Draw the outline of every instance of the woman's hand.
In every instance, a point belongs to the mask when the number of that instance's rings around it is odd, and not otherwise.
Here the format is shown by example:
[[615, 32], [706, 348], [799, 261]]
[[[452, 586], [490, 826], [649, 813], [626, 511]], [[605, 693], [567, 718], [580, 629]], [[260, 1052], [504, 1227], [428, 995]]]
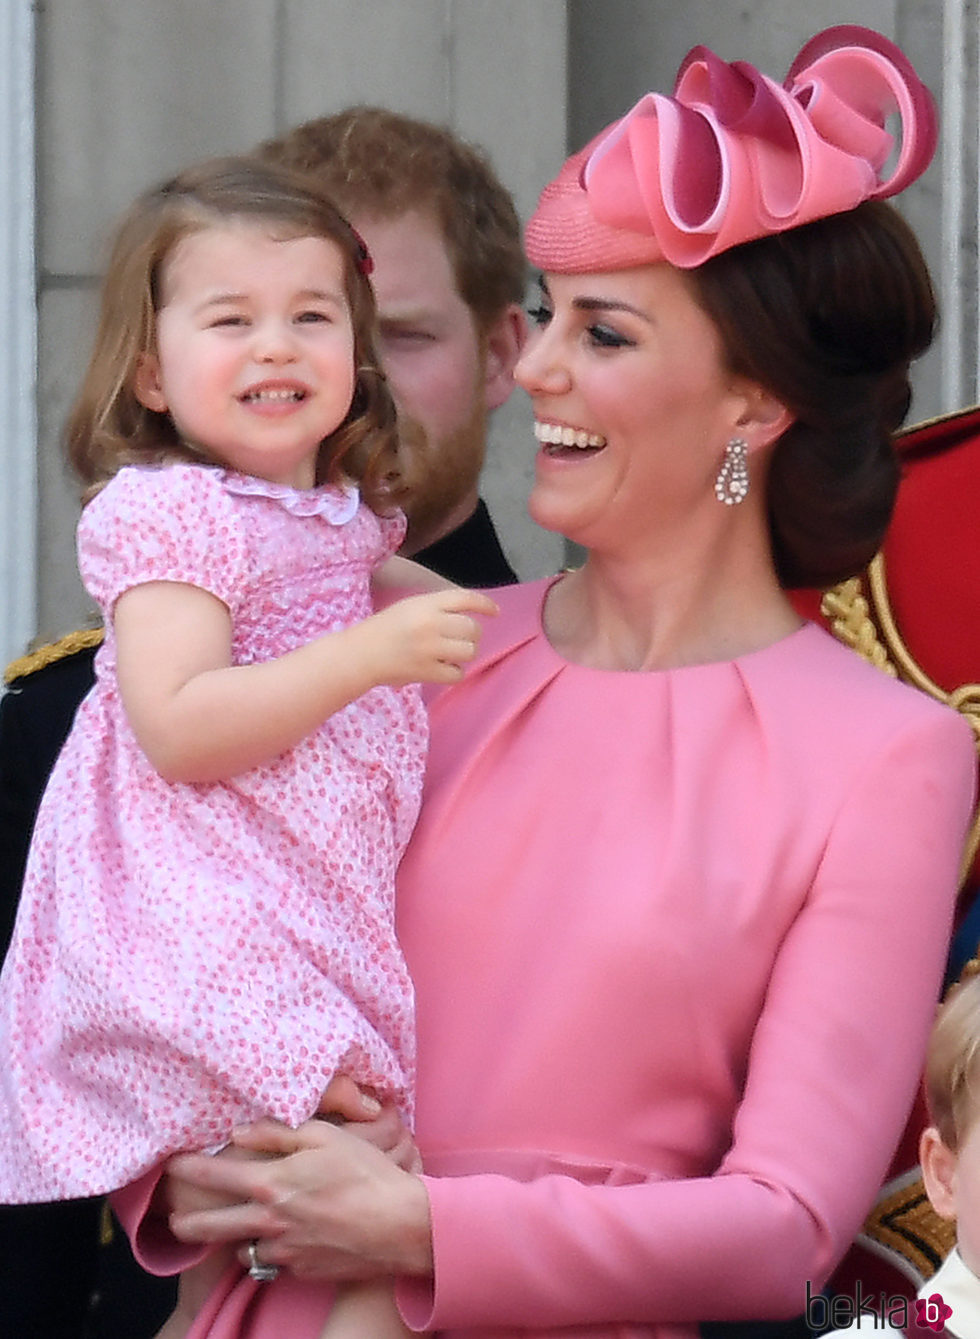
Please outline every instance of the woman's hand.
[[[400, 1168], [366, 1140], [325, 1120], [311, 1120], [295, 1131], [271, 1121], [260, 1122], [235, 1135], [251, 1154], [260, 1148], [267, 1156], [260, 1160], [185, 1154], [170, 1161], [169, 1172], [175, 1187], [170, 1227], [180, 1240], [208, 1243], [257, 1241], [257, 1253], [263, 1262], [284, 1267], [301, 1277], [350, 1281], [399, 1274], [426, 1275], [432, 1271], [431, 1227], [428, 1200], [422, 1180]], [[210, 1196], [211, 1207], [184, 1209], [184, 1192], [182, 1186]]]
[[[170, 1175], [172, 1159], [162, 1176], [153, 1199], [153, 1216], [162, 1219], [169, 1219], [173, 1214], [183, 1215], [218, 1208], [223, 1208], [235, 1203], [234, 1198], [224, 1193], [175, 1178]], [[216, 1154], [198, 1155], [213, 1160], [245, 1162], [268, 1161], [268, 1156], [247, 1149], [229, 1145]]]

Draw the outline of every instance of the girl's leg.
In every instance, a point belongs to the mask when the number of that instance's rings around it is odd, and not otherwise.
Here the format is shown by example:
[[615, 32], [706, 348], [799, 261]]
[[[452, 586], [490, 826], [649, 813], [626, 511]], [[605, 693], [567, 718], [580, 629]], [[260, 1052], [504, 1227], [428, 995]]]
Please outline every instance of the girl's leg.
[[327, 1323], [319, 1339], [384, 1339], [414, 1339], [403, 1324], [397, 1311], [390, 1286], [379, 1283], [350, 1285], [339, 1289]]
[[232, 1247], [214, 1252], [196, 1266], [183, 1272], [179, 1279], [177, 1304], [174, 1311], [156, 1335], [154, 1339], [184, 1339], [197, 1315], [215, 1286], [236, 1255]]

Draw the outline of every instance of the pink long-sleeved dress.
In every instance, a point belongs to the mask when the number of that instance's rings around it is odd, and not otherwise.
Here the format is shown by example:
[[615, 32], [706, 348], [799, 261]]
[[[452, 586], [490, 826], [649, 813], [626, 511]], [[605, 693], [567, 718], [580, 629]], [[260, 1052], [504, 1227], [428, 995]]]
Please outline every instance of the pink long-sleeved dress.
[[[908, 1113], [935, 1004], [976, 765], [971, 737], [962, 719], [869, 667], [812, 624], [739, 660], [651, 673], [600, 672], [563, 662], [541, 632], [542, 582], [497, 593], [503, 614], [488, 626], [478, 664], [430, 705], [431, 745], [423, 813], [399, 873], [399, 933], [416, 984], [418, 1048], [417, 1135], [425, 1159], [434, 1227], [435, 1282], [401, 1281], [397, 1296], [409, 1323], [458, 1339], [500, 1339], [518, 1334], [663, 1339], [695, 1335], [697, 1321], [787, 1315], [803, 1310], [806, 1280], [817, 1289], [861, 1222]], [[227, 1278], [193, 1339], [314, 1339], [329, 1307], [329, 1291], [283, 1277], [272, 1286]], [[180, 1257], [159, 1247], [148, 1250], [160, 1268]]]

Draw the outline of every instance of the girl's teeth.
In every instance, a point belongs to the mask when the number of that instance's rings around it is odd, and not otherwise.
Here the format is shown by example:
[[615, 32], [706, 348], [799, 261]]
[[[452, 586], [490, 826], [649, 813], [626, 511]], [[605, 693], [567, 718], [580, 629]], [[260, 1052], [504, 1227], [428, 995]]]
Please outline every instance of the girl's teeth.
[[267, 400], [276, 401], [288, 401], [301, 399], [301, 393], [296, 390], [291, 390], [283, 389], [281, 390], [266, 390], [251, 392], [247, 394], [246, 398], [251, 401]]

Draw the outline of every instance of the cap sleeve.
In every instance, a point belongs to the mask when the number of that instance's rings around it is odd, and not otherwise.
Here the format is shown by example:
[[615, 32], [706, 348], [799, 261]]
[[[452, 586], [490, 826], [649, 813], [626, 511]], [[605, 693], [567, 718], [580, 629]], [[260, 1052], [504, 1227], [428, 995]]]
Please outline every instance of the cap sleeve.
[[242, 586], [246, 563], [245, 528], [234, 501], [223, 487], [219, 473], [203, 466], [175, 465], [161, 468], [129, 467], [121, 470], [84, 509], [78, 528], [79, 569], [86, 588], [107, 615], [123, 592], [137, 585], [159, 581], [183, 582], [205, 589], [233, 609]]
[[380, 534], [381, 552], [379, 560], [380, 562], [396, 553], [406, 535], [407, 523], [404, 512], [399, 509], [384, 515], [376, 515]]

